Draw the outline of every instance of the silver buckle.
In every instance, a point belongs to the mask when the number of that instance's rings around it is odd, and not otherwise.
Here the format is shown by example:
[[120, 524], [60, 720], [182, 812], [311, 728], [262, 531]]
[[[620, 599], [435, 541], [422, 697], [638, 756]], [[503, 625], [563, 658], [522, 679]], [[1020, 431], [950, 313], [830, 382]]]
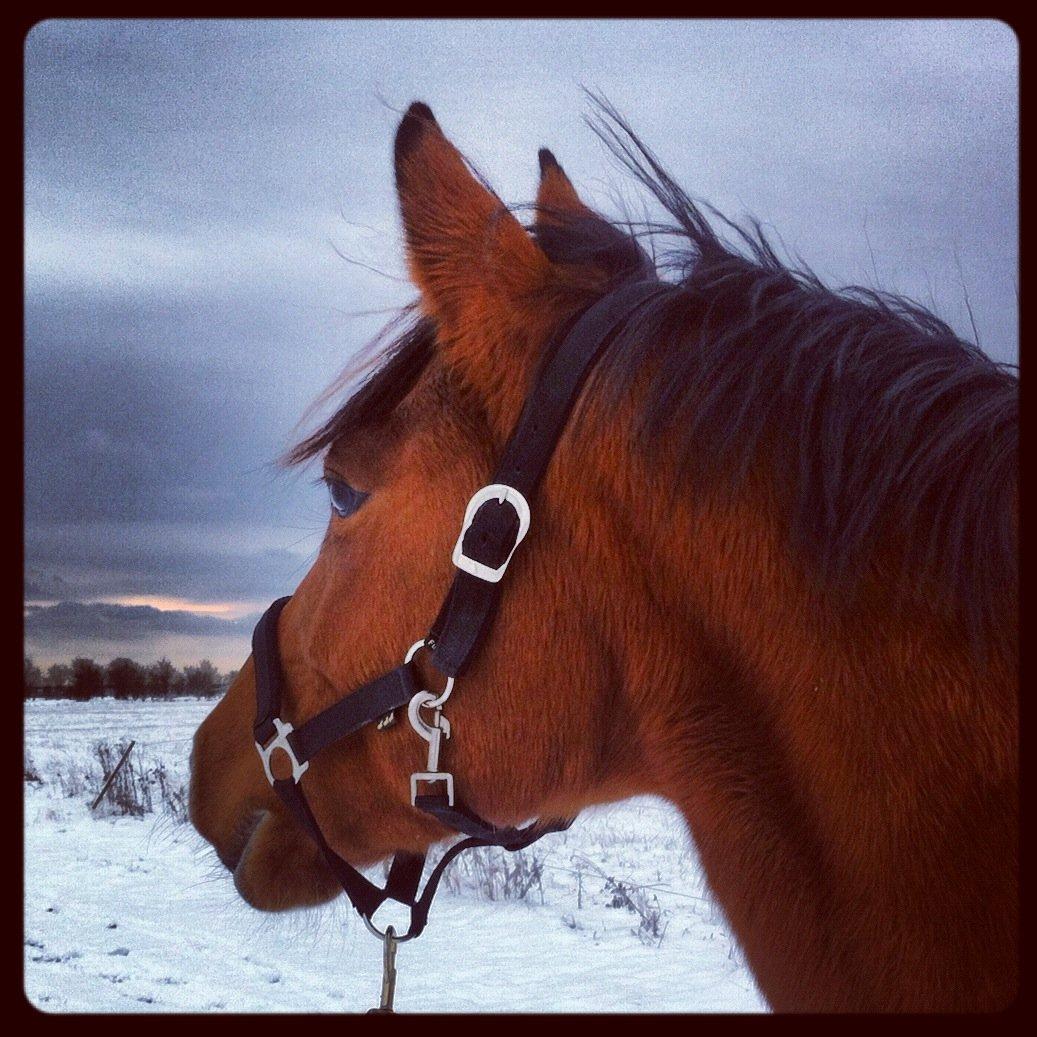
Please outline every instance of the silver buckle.
[[[454, 548], [452, 557], [453, 563], [456, 567], [484, 581], [494, 583], [499, 582], [507, 568], [516, 548], [526, 535], [530, 524], [530, 511], [528, 503], [519, 490], [504, 484], [490, 484], [477, 491], [472, 497], [467, 505], [462, 528]], [[463, 545], [464, 537], [473, 522], [475, 514], [482, 505], [492, 499], [509, 503], [515, 508], [519, 519], [519, 527], [514, 545], [502, 564], [495, 569], [464, 554]]]
[[454, 806], [454, 796], [453, 775], [448, 772], [419, 772], [411, 774], [411, 806], [416, 804], [418, 782], [440, 782], [446, 782], [448, 805]]
[[256, 741], [256, 748], [262, 761], [266, 776], [272, 786], [275, 782], [270, 765], [271, 754], [279, 748], [288, 754], [292, 767], [292, 778], [296, 785], [309, 766], [309, 761], [300, 763], [288, 739], [294, 729], [292, 724], [284, 722], [279, 718], [274, 718], [273, 723], [275, 727], [277, 734], [265, 747]]

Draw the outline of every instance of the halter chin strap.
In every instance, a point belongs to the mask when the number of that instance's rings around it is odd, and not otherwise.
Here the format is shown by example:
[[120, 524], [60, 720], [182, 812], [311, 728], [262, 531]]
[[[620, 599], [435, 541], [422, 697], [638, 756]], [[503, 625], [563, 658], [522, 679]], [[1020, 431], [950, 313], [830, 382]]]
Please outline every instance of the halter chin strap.
[[[372, 923], [373, 914], [388, 898], [410, 907], [412, 923], [400, 940], [415, 938], [425, 928], [431, 903], [446, 868], [459, 853], [476, 846], [499, 846], [511, 852], [526, 847], [548, 833], [567, 829], [573, 819], [534, 823], [522, 828], [497, 828], [455, 798], [452, 775], [438, 767], [440, 739], [449, 736], [449, 724], [441, 712], [456, 679], [475, 656], [488, 632], [500, 600], [502, 577], [531, 524], [530, 506], [587, 375], [616, 331], [650, 300], [668, 290], [664, 284], [654, 281], [624, 286], [586, 309], [571, 325], [546, 356], [492, 481], [470, 499], [452, 558], [458, 571], [428, 636], [414, 645], [403, 664], [367, 683], [296, 728], [281, 718], [284, 680], [277, 637], [278, 619], [290, 597], [278, 598], [261, 617], [252, 638], [257, 700], [255, 740], [269, 782], [299, 824], [312, 837], [352, 904], [374, 933], [383, 935]], [[448, 849], [431, 873], [420, 896], [418, 890], [426, 855], [398, 854], [391, 865], [384, 889], [376, 886], [328, 845], [299, 784], [313, 757], [328, 746], [374, 722], [380, 729], [394, 723], [396, 711], [406, 706], [414, 729], [429, 742], [429, 769], [411, 776], [412, 806], [467, 837]], [[432, 665], [449, 679], [439, 696], [419, 688], [411, 659], [422, 645], [430, 650]], [[292, 769], [291, 777], [275, 778], [270, 761], [277, 750], [286, 754]], [[434, 795], [418, 791], [421, 786], [446, 786]], [[434, 711], [431, 724], [421, 718], [421, 708]]]

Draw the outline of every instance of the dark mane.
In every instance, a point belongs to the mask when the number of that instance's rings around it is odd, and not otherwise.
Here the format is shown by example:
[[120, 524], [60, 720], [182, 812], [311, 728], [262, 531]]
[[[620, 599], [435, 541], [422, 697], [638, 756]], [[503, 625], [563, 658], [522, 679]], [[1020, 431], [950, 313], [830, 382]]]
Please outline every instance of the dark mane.
[[[704, 213], [669, 176], [611, 105], [596, 98], [600, 115], [590, 123], [618, 159], [658, 200], [674, 223], [644, 225], [639, 233], [657, 242], [676, 242], [658, 263], [674, 277], [674, 286], [610, 343], [595, 382], [597, 390], [618, 398], [641, 371], [652, 372], [638, 431], [648, 441], [664, 431], [675, 437], [689, 479], [723, 478], [734, 482], [761, 458], [772, 466], [786, 495], [793, 543], [806, 554], [821, 586], [850, 589], [869, 566], [877, 543], [899, 546], [904, 598], [945, 588], [950, 603], [975, 633], [987, 629], [1017, 592], [1018, 379], [1009, 366], [996, 363], [925, 308], [900, 296], [860, 287], [831, 291], [807, 267], [784, 264], [755, 222], [746, 230], [710, 208], [710, 214], [739, 242], [736, 248], [723, 240]], [[581, 249], [586, 247], [587, 228], [580, 226]]]
[[[642, 441], [673, 435], [688, 480], [725, 479], [731, 485], [762, 460], [778, 473], [790, 517], [790, 535], [824, 588], [850, 590], [871, 565], [876, 545], [898, 545], [902, 599], [943, 589], [949, 606], [977, 633], [988, 632], [1017, 593], [1018, 379], [1007, 365], [997, 364], [926, 309], [900, 296], [861, 287], [830, 290], [805, 266], [783, 263], [756, 223], [745, 230], [708, 206], [699, 206], [678, 186], [608, 102], [596, 98], [599, 114], [590, 124], [620, 161], [660, 202], [673, 224], [639, 224], [622, 231], [603, 220], [581, 220], [539, 231], [537, 241], [553, 261], [592, 259], [611, 272], [613, 285], [653, 271], [638, 239], [651, 241], [654, 264], [673, 286], [612, 340], [595, 374], [592, 391], [618, 399], [642, 371], [651, 375], [636, 433]], [[429, 321], [414, 322], [382, 355], [384, 363], [326, 423], [287, 454], [292, 464], [315, 456], [346, 431], [387, 414], [411, 389], [433, 352], [435, 332]], [[738, 243], [733, 246], [715, 230], [715, 222]]]

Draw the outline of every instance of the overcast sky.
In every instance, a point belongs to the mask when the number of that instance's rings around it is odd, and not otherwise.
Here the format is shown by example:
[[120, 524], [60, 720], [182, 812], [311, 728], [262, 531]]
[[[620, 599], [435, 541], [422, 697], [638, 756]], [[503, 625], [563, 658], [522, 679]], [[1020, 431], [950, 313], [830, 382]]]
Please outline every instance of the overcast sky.
[[[443, 128], [510, 202], [529, 202], [536, 189], [537, 147], [550, 146], [590, 203], [615, 214], [620, 201], [640, 211], [639, 196], [581, 122], [588, 109], [580, 84], [605, 92], [690, 192], [735, 216], [752, 213], [832, 284], [867, 283], [905, 292], [934, 309], [966, 337], [973, 336], [960, 285], [967, 284], [982, 347], [999, 360], [1017, 359], [1017, 43], [1010, 29], [998, 22], [611, 22], [336, 22], [48, 21], [32, 30], [25, 47], [26, 481], [26, 595], [28, 651], [45, 664], [84, 652], [105, 661], [123, 652], [148, 661], [167, 653], [178, 665], [204, 656], [229, 669], [245, 658], [250, 617], [301, 579], [321, 539], [328, 505], [311, 472], [285, 475], [271, 465], [309, 403], [386, 318], [368, 313], [408, 301], [390, 163], [398, 114], [415, 98], [429, 102]], [[335, 249], [381, 271], [345, 263]]]

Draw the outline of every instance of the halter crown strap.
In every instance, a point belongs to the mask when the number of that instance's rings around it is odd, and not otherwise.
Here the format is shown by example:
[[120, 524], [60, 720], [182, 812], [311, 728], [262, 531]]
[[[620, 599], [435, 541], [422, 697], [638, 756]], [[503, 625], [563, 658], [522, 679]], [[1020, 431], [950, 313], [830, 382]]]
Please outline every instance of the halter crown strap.
[[[516, 491], [511, 495], [488, 494], [470, 518], [460, 540], [461, 554], [485, 567], [506, 565], [524, 517], [529, 525], [529, 503], [533, 499], [581, 389], [593, 365], [616, 332], [650, 300], [671, 289], [663, 283], [654, 281], [629, 285], [600, 300], [582, 314], [553, 351], [547, 356], [510, 438], [490, 486]], [[435, 667], [446, 676], [455, 677], [461, 674], [486, 636], [501, 597], [500, 577], [489, 581], [483, 568], [459, 566], [446, 599], [432, 627], [428, 639]]]

